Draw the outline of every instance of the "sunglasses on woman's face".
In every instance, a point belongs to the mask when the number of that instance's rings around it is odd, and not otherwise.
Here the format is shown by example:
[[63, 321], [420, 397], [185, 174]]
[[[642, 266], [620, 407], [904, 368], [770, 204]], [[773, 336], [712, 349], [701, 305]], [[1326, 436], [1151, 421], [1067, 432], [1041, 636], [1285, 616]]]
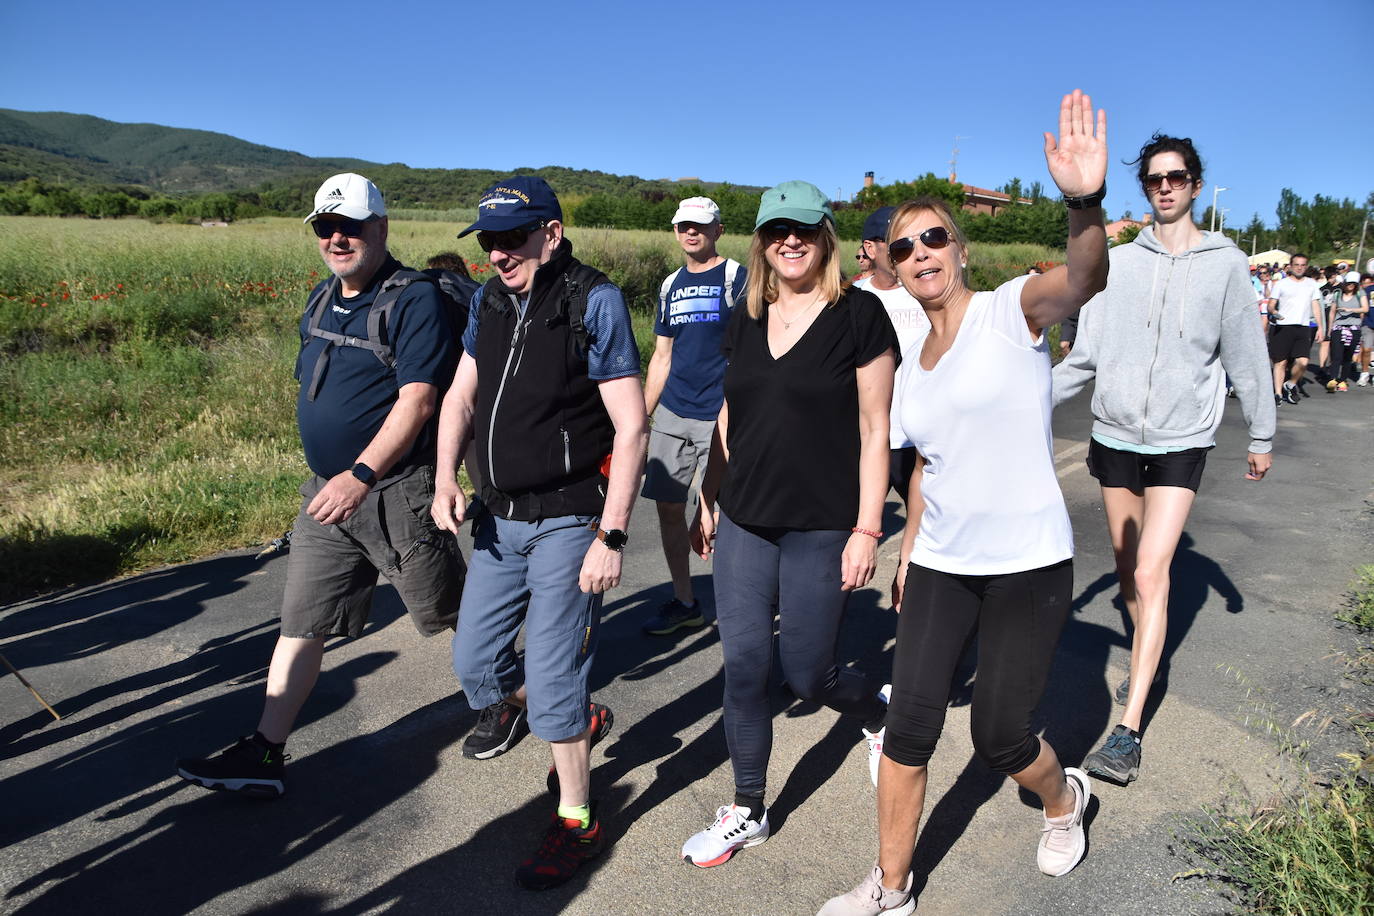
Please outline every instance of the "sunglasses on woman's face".
[[542, 226], [543, 222], [535, 222], [524, 227], [501, 231], [481, 231], [477, 233], [478, 244], [485, 253], [498, 249], [508, 252], [521, 248], [525, 244], [532, 232]]
[[951, 240], [948, 230], [942, 226], [934, 226], [922, 232], [917, 236], [909, 236], [896, 239], [889, 243], [888, 250], [893, 264], [904, 262], [914, 251], [917, 239], [928, 249], [943, 249], [949, 244]]
[[819, 235], [822, 227], [820, 223], [812, 224], [804, 224], [788, 221], [777, 221], [763, 225], [758, 231], [769, 244], [782, 243], [792, 236], [805, 243], [810, 243], [815, 241]]
[[1191, 174], [1186, 170], [1172, 170], [1165, 173], [1153, 173], [1146, 176], [1143, 183], [1146, 190], [1150, 192], [1158, 191], [1167, 179], [1170, 189], [1177, 190], [1185, 188], [1193, 182]]

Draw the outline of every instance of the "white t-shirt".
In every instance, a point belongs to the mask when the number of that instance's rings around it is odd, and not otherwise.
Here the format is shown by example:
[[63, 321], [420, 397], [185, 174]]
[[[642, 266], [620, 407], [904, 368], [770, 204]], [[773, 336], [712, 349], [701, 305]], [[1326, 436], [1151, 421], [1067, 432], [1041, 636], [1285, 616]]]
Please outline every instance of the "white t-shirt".
[[944, 572], [968, 575], [996, 575], [1041, 568], [1073, 557], [1072, 529], [1054, 468], [1050, 361], [1045, 333], [1032, 341], [1020, 303], [1021, 289], [1029, 277], [1020, 275], [991, 292], [975, 292], [952, 346], [929, 372], [920, 366], [920, 351], [929, 330], [920, 331], [899, 370], [902, 430], [926, 461], [921, 473], [921, 492], [925, 506], [909, 562]]
[[[1271, 298], [1277, 300], [1277, 304], [1271, 308], [1271, 321], [1278, 325], [1293, 325], [1308, 326], [1313, 319], [1312, 301], [1321, 302], [1320, 286], [1311, 277], [1295, 278], [1290, 276], [1273, 283], [1270, 294]], [[1282, 317], [1275, 320], [1272, 313], [1275, 309]]]
[[[874, 286], [871, 277], [858, 282], [853, 285], [876, 295], [881, 301], [897, 334], [901, 358], [905, 360], [911, 344], [919, 336], [922, 340], [930, 325], [921, 304], [900, 285], [890, 290], [883, 290]], [[894, 390], [890, 421], [890, 448], [895, 449], [911, 446], [900, 429], [900, 404], [899, 391]]]

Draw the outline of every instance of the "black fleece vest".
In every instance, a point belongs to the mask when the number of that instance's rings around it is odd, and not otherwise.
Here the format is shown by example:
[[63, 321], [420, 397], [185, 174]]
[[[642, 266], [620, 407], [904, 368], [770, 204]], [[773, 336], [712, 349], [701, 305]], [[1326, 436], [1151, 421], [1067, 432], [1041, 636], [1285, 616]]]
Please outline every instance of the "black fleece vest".
[[487, 283], [482, 292], [476, 346], [478, 378], [475, 438], [483, 481], [482, 498], [490, 511], [503, 517], [527, 521], [566, 515], [601, 515], [607, 482], [600, 469], [613, 444], [614, 429], [595, 382], [588, 377], [587, 339], [582, 320], [591, 288], [610, 282], [602, 273], [573, 259], [571, 243], [565, 239], [553, 259], [537, 268], [526, 312], [520, 314], [517, 299], [497, 277]]

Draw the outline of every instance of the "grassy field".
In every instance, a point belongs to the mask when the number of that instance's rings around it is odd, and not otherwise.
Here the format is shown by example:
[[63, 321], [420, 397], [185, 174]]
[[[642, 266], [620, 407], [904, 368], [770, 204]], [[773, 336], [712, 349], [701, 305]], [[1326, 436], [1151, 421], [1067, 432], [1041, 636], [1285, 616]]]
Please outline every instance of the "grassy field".
[[[296, 219], [255, 220], [215, 229], [145, 222], [0, 216], [0, 385], [7, 394], [0, 402], [0, 601], [270, 540], [289, 526], [297, 507], [296, 486], [306, 473], [294, 424], [296, 326], [306, 293], [323, 271], [313, 236]], [[575, 229], [568, 230], [578, 256], [603, 270], [626, 291], [645, 358], [652, 343], [651, 311], [662, 278], [681, 261], [671, 233]], [[471, 262], [485, 263], [474, 238], [454, 239], [461, 223], [397, 219], [391, 225], [390, 247], [401, 260], [416, 265], [441, 250], [457, 250]], [[981, 246], [971, 252], [975, 279], [985, 286], [1021, 271], [1026, 263], [1062, 256], [1034, 246]], [[722, 251], [742, 261], [748, 248], [746, 236], [724, 238]]]

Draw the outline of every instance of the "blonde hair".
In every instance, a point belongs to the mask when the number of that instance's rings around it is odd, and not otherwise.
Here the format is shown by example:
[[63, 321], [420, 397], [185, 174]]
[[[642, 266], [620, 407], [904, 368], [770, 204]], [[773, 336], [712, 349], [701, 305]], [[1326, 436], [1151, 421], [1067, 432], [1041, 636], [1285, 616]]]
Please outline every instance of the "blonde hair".
[[[779, 296], [777, 278], [765, 255], [768, 244], [757, 230], [752, 237], [748, 259], [747, 310], [751, 319], [758, 320], [762, 317], [764, 304], [775, 302]], [[829, 218], [821, 220], [821, 230], [815, 243], [819, 248], [821, 264], [817, 287], [829, 308], [838, 300], [842, 291], [842, 276], [838, 254], [839, 246], [834, 224]]]
[[889, 246], [889, 265], [895, 270], [895, 262], [891, 260], [890, 247], [892, 242], [898, 238], [897, 229], [921, 213], [931, 213], [935, 215], [947, 231], [953, 243], [959, 248], [964, 264], [960, 279], [967, 288], [968, 282], [967, 271], [968, 239], [956, 222], [952, 211], [947, 201], [933, 196], [921, 196], [899, 205], [891, 216], [888, 225], [887, 242]]

